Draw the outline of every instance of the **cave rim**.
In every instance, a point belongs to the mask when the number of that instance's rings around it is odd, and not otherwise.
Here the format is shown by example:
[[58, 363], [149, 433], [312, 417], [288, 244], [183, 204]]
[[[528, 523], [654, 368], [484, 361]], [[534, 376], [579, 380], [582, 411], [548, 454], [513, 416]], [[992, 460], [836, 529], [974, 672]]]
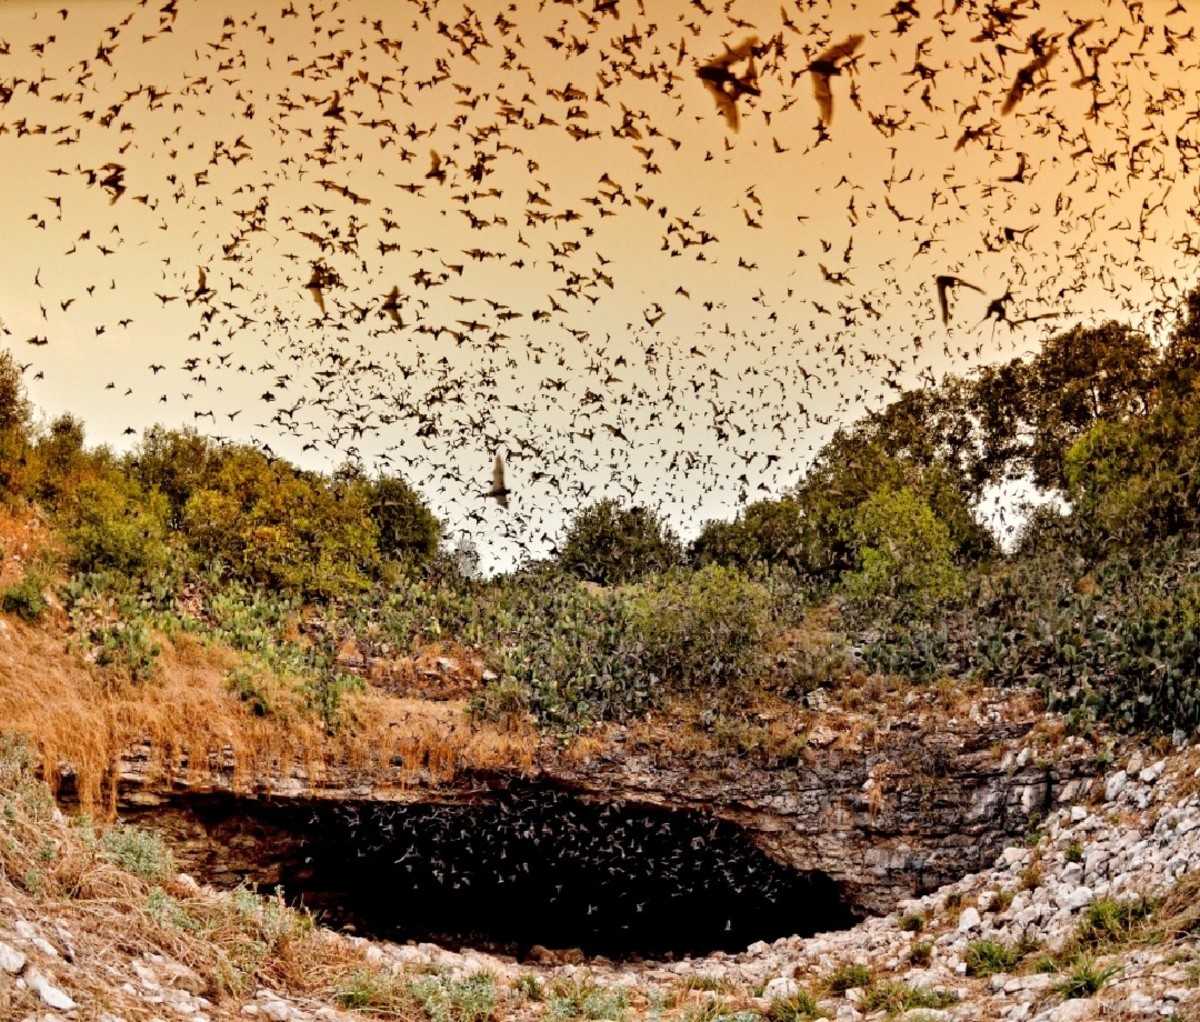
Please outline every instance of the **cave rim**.
[[[752, 831], [732, 821], [694, 807], [670, 807], [524, 779], [499, 785], [474, 785], [460, 792], [434, 792], [432, 798], [390, 800], [358, 794], [350, 798], [298, 798], [272, 793], [201, 793], [174, 791], [157, 806], [129, 806], [126, 818], [154, 830], [154, 817], [172, 813], [190, 816], [210, 849], [225, 835], [245, 846], [248, 831], [259, 831], [249, 842], [281, 849], [271, 838], [286, 832], [306, 853], [304, 864], [279, 856], [277, 872], [212, 870], [192, 859], [184, 864], [215, 887], [249, 886], [263, 893], [281, 892], [287, 903], [310, 912], [318, 924], [370, 939], [402, 943], [431, 943], [451, 951], [482, 951], [526, 960], [534, 950], [619, 961], [669, 961], [743, 951], [751, 944], [848, 929], [873, 913], [854, 903], [850, 884], [818, 868], [803, 870], [777, 861], [753, 840]], [[462, 890], [447, 892], [444, 883], [417, 889], [417, 900], [406, 902], [404, 924], [380, 924], [378, 912], [398, 908], [394, 897], [381, 899], [364, 881], [378, 879], [379, 857], [399, 847], [356, 848], [355, 885], [324, 884], [325, 869], [345, 868], [353, 834], [329, 825], [339, 815], [358, 824], [422, 824], [422, 814], [455, 822], [482, 811], [513, 826], [542, 811], [551, 820], [564, 807], [569, 817], [585, 816], [585, 833], [607, 816], [644, 838], [654, 829], [681, 840], [664, 840], [660, 850], [676, 855], [697, 851], [701, 863], [726, 865], [724, 854], [767, 880], [763, 888], [725, 884], [693, 862], [682, 890], [662, 886], [651, 871], [632, 889], [614, 890], [610, 882], [589, 888], [576, 860], [538, 876], [530, 867], [525, 881], [499, 897], [473, 896], [470, 911], [464, 911]], [[499, 926], [479, 927], [471, 910], [507, 920]], [[559, 898], [546, 898], [549, 887], [557, 884]], [[463, 887], [479, 889], [469, 874]]]

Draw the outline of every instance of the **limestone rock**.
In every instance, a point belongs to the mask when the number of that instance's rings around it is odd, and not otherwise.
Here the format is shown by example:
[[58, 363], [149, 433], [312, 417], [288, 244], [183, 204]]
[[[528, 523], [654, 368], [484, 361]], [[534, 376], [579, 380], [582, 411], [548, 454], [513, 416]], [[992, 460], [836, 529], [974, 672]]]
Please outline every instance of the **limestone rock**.
[[49, 1007], [63, 1011], [73, 1011], [77, 1006], [75, 1001], [36, 968], [28, 966], [23, 974], [23, 978], [31, 990]]

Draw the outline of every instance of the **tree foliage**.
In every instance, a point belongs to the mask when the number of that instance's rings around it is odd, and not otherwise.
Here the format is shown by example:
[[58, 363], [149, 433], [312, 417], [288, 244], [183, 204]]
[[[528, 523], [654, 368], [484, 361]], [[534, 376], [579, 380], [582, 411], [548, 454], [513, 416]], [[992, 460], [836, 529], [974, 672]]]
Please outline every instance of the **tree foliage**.
[[624, 508], [616, 500], [604, 499], [581, 511], [569, 524], [559, 562], [561, 567], [578, 578], [604, 585], [623, 584], [652, 573], [663, 571], [682, 561], [682, 547], [676, 535], [653, 511], [643, 507]]

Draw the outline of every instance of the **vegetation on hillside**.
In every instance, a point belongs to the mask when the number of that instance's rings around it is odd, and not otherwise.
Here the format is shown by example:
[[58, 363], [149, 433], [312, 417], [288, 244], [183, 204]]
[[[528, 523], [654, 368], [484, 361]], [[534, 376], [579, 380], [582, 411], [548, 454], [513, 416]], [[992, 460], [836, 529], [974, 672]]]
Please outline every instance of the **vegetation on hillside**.
[[[233, 646], [245, 659], [230, 670], [229, 695], [263, 717], [302, 713], [334, 730], [346, 720], [346, 695], [363, 685], [338, 656], [346, 647], [411, 652], [438, 641], [473, 650], [492, 672], [473, 712], [503, 725], [533, 721], [563, 735], [605, 720], [628, 720], [683, 698], [736, 712], [764, 691], [791, 700], [826, 682], [829, 663], [796, 653], [795, 630], [817, 606], [865, 668], [919, 685], [949, 676], [1036, 689], [1083, 728], [1102, 718], [1126, 728], [1194, 731], [1200, 723], [1200, 296], [1196, 291], [1165, 346], [1118, 322], [1053, 335], [1036, 354], [910, 392], [831, 437], [804, 478], [780, 499], [749, 504], [734, 521], [707, 522], [687, 547], [653, 511], [605, 500], [580, 510], [567, 529], [560, 555], [491, 579], [473, 577], [441, 545], [444, 528], [405, 479], [370, 476], [354, 465], [327, 475], [305, 471], [246, 445], [221, 444], [190, 430], [150, 429], [127, 455], [87, 445], [83, 425], [68, 415], [38, 427], [11, 354], [0, 352], [0, 494], [11, 511], [37, 509], [54, 536], [0, 595], [4, 612], [33, 620], [62, 605], [71, 641], [110, 685], [155, 686], [163, 639], [185, 632]], [[992, 488], [1018, 480], [1054, 501], [1034, 512], [1004, 547], [980, 521], [979, 507]], [[285, 698], [269, 679], [280, 675], [300, 680]]]

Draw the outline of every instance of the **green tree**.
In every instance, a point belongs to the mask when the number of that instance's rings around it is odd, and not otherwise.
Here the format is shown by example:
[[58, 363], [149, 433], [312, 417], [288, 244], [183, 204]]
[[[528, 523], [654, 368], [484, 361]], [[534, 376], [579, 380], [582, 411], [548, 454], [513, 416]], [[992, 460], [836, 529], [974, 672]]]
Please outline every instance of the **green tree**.
[[164, 572], [170, 559], [167, 543], [168, 512], [166, 499], [156, 492], [145, 493], [135, 482], [114, 471], [105, 476], [86, 480], [71, 491], [62, 510], [66, 523], [72, 568], [82, 572], [115, 571], [132, 578], [147, 579]]
[[377, 529], [379, 553], [385, 558], [401, 561], [427, 562], [437, 554], [443, 531], [443, 524], [428, 508], [417, 492], [404, 479], [385, 476], [364, 484], [370, 517]]
[[210, 484], [223, 461], [223, 452], [214, 442], [190, 427], [171, 429], [156, 425], [144, 432], [142, 439], [126, 460], [127, 470], [147, 489], [158, 489], [168, 500], [172, 525], [177, 528], [181, 525], [183, 509], [192, 494]]
[[569, 524], [559, 562], [563, 569], [581, 579], [605, 585], [626, 583], [652, 573], [663, 571], [682, 561], [682, 547], [675, 533], [652, 511], [643, 507], [623, 508], [613, 499], [604, 499], [581, 511]]
[[854, 521], [858, 568], [843, 579], [847, 594], [855, 599], [871, 601], [883, 598], [902, 599], [918, 605], [936, 604], [960, 596], [964, 589], [963, 573], [955, 562], [956, 549], [946, 522], [938, 517], [928, 503], [913, 489], [906, 487], [897, 490], [885, 485], [859, 506]]
[[245, 445], [224, 450], [219, 469], [206, 487], [192, 493], [181, 512], [182, 525], [195, 554], [203, 560], [225, 563], [235, 576], [253, 584], [273, 587], [315, 598], [330, 598], [365, 586], [378, 567], [377, 530], [371, 518], [365, 488], [356, 485], [336, 484], [315, 474], [302, 472], [285, 462], [269, 459], [261, 452]]
[[756, 564], [801, 566], [805, 527], [802, 509], [794, 498], [756, 502], [747, 506], [733, 522], [714, 520], [706, 522], [689, 548], [689, 561], [695, 565], [719, 564], [747, 568]]
[[23, 462], [30, 434], [32, 410], [26, 395], [21, 369], [10, 350], [0, 350], [0, 486], [9, 496], [21, 488]]

